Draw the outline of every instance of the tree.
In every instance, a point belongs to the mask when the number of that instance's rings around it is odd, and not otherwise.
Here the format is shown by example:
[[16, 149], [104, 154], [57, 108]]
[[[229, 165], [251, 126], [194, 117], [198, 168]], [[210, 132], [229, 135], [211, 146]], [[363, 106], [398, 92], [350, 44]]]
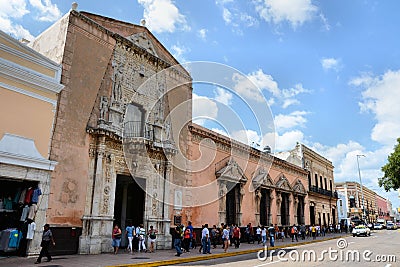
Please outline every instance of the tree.
[[396, 190], [400, 188], [400, 138], [397, 139], [397, 144], [394, 148], [394, 152], [392, 153], [388, 156], [388, 163], [380, 169], [384, 172], [384, 176], [381, 178], [379, 178], [379, 186], [383, 186], [386, 191], [388, 191], [391, 189]]

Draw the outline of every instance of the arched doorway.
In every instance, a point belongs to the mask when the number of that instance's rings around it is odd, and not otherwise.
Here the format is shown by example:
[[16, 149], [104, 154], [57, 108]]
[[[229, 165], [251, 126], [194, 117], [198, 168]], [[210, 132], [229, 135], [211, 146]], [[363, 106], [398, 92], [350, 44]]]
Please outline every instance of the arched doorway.
[[270, 225], [271, 221], [271, 205], [270, 190], [263, 188], [261, 189], [260, 208], [260, 224], [266, 226]]

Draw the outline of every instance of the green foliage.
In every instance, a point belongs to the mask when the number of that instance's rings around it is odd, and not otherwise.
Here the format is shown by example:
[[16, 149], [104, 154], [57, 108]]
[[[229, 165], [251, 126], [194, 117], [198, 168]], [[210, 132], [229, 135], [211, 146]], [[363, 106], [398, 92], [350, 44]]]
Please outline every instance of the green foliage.
[[388, 191], [392, 189], [396, 190], [400, 188], [400, 138], [398, 138], [397, 141], [398, 142], [394, 149], [394, 152], [389, 155], [388, 158], [388, 163], [380, 169], [384, 172], [384, 176], [381, 178], [379, 178], [379, 186], [383, 186], [386, 191]]

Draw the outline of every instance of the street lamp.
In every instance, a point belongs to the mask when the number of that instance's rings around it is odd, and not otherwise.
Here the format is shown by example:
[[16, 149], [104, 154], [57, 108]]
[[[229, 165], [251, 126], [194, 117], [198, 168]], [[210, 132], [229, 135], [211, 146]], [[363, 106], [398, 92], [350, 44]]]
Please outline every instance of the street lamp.
[[359, 164], [359, 157], [365, 157], [365, 155], [356, 155], [357, 157], [357, 161], [358, 171], [360, 183], [361, 192], [362, 200], [362, 206], [363, 216], [362, 218], [364, 221], [366, 216], [365, 212], [364, 201], [363, 188], [361, 176]]

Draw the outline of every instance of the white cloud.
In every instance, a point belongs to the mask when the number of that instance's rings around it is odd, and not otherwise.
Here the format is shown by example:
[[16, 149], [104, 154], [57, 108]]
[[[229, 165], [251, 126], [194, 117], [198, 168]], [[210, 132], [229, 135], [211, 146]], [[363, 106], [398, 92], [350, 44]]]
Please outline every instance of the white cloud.
[[283, 129], [289, 129], [297, 127], [303, 127], [307, 121], [306, 117], [304, 116], [308, 114], [308, 112], [302, 111], [296, 111], [287, 115], [281, 114], [275, 116], [274, 121], [276, 129], [279, 131]]
[[242, 75], [238, 74], [233, 74], [233, 80], [235, 84], [234, 89], [237, 92], [242, 96], [259, 102], [265, 101], [262, 91], [266, 91], [270, 93], [272, 97], [268, 99], [267, 103], [272, 104], [276, 103], [275, 99], [278, 99], [282, 103], [282, 107], [286, 108], [291, 105], [298, 104], [300, 103], [295, 97], [300, 94], [305, 93], [311, 93], [311, 91], [303, 88], [302, 84], [296, 84], [293, 88], [285, 89], [279, 89], [278, 84], [271, 75], [265, 73], [260, 69], [247, 75], [247, 78]]
[[49, 22], [53, 22], [57, 20], [61, 17], [61, 12], [58, 8], [56, 4], [52, 4], [50, 0], [43, 0], [43, 4], [41, 0], [29, 0], [30, 4], [35, 8], [39, 10], [38, 20], [41, 21]]
[[241, 142], [248, 145], [252, 144], [253, 142], [257, 144], [261, 144], [261, 138], [256, 131], [248, 129], [242, 129], [244, 130], [240, 130], [232, 132], [232, 138]]
[[282, 22], [287, 21], [291, 24], [293, 28], [300, 26], [307, 21], [312, 20], [318, 10], [318, 7], [312, 4], [311, 0], [255, 0], [256, 10], [262, 18], [266, 21], [271, 23], [278, 24]]
[[338, 71], [340, 67], [340, 61], [339, 59], [331, 58], [325, 58], [321, 59], [321, 64], [324, 70], [333, 70]]
[[238, 34], [241, 35], [243, 34], [243, 27], [252, 27], [258, 25], [258, 20], [254, 17], [243, 11], [243, 7], [240, 6], [240, 3], [231, 0], [229, 1], [216, 1], [216, 5], [219, 5], [222, 9], [222, 17], [226, 25], [229, 25], [233, 27], [232, 31]]
[[26, 29], [21, 25], [14, 23], [13, 20], [22, 18], [24, 15], [29, 14], [30, 11], [27, 9], [25, 0], [0, 0], [0, 29], [17, 39], [24, 38], [29, 40], [33, 40], [34, 38], [27, 29]]
[[371, 133], [371, 139], [384, 145], [392, 146], [396, 143], [396, 139], [399, 137], [400, 127], [400, 105], [398, 105], [398, 101], [400, 98], [400, 70], [394, 71], [389, 70], [381, 76], [374, 76], [365, 74], [360, 77], [354, 79], [349, 83], [365, 87], [365, 91], [362, 92], [362, 100], [359, 104], [361, 111], [366, 112], [371, 112], [377, 121]]
[[[266, 135], [264, 138], [265, 139], [264, 144], [269, 145], [273, 148], [273, 143], [271, 142], [275, 141], [275, 147], [274, 151], [278, 152], [290, 150], [294, 148], [297, 142], [303, 142], [304, 136], [304, 135], [301, 131], [297, 130], [296, 130], [285, 132], [281, 135], [275, 133], [275, 135], [271, 134]], [[268, 141], [268, 143], [265, 142]]]
[[173, 56], [181, 63], [186, 62], [186, 60], [184, 56], [184, 54], [188, 53], [191, 50], [186, 47], [178, 44], [179, 45], [173, 45], [171, 49], [172, 51]]
[[232, 20], [232, 15], [231, 13], [227, 8], [223, 8], [223, 18], [226, 24], [230, 24]]
[[233, 96], [229, 91], [220, 87], [217, 87], [215, 91], [214, 89], [215, 98], [214, 99], [219, 102], [225, 105], [231, 105], [232, 100]]
[[175, 32], [176, 29], [189, 30], [191, 28], [187, 25], [186, 16], [182, 15], [177, 7], [172, 0], [138, 0], [138, 3], [144, 7], [144, 19], [145, 17], [147, 27], [151, 30], [158, 33], [165, 32]]
[[211, 129], [212, 131], [225, 136], [230, 137], [230, 135], [225, 131], [218, 128], [213, 128]]
[[209, 119], [213, 120], [217, 118], [218, 114], [218, 108], [216, 103], [212, 100], [206, 97], [200, 96], [193, 94], [192, 99], [193, 99], [192, 106], [192, 114], [193, 122], [202, 125]]
[[207, 39], [206, 38], [207, 33], [207, 29], [203, 29], [205, 28], [201, 29], [198, 31], [198, 36], [203, 40]]
[[24, 38], [28, 40], [33, 40], [34, 36], [26, 29], [20, 24], [16, 21], [21, 21], [25, 15], [29, 14], [33, 14], [33, 18], [38, 21], [53, 22], [61, 17], [61, 12], [56, 5], [49, 0], [29, 0], [30, 6], [28, 9], [27, 4], [27, 0], [0, 0], [0, 28], [5, 32], [17, 39]]

